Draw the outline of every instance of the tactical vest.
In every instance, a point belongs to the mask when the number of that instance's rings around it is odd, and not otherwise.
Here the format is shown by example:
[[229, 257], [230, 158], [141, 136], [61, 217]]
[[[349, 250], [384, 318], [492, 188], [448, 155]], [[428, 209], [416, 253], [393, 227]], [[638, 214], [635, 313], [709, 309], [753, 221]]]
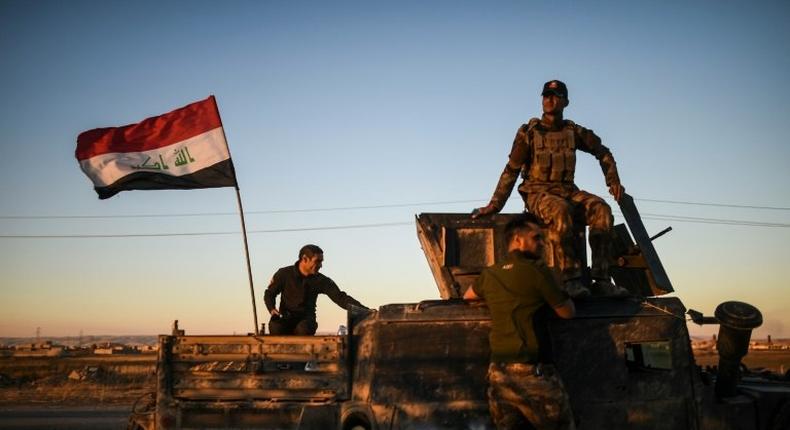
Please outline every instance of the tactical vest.
[[573, 127], [566, 126], [560, 131], [543, 131], [533, 128], [531, 133], [532, 147], [532, 157], [529, 169], [521, 173], [527, 181], [573, 183], [575, 170], [576, 158], [575, 152], [576, 148]]

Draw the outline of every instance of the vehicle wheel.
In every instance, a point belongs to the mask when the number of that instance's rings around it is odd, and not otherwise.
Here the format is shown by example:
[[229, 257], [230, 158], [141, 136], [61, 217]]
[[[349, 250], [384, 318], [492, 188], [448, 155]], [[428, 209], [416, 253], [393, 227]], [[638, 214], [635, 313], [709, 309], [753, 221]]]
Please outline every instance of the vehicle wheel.
[[344, 430], [371, 430], [372, 426], [368, 417], [360, 413], [354, 413], [346, 418], [342, 428]]
[[130, 419], [128, 424], [127, 425], [127, 430], [146, 430], [144, 427], [137, 422], [131, 419]]
[[790, 430], [790, 401], [786, 401], [779, 409], [777, 413], [774, 416], [772, 422], [771, 430]]

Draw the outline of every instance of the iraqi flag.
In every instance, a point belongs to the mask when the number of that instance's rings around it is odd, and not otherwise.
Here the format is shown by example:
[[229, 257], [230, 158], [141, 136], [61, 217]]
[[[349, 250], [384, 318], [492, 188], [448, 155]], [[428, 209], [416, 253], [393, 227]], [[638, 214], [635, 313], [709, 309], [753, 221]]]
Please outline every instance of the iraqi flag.
[[105, 199], [125, 190], [190, 189], [224, 187], [237, 187], [235, 174], [214, 96], [162, 115], [146, 119], [139, 123], [118, 127], [100, 128], [82, 132], [77, 139], [76, 157], [82, 170], [92, 181], [100, 199]]

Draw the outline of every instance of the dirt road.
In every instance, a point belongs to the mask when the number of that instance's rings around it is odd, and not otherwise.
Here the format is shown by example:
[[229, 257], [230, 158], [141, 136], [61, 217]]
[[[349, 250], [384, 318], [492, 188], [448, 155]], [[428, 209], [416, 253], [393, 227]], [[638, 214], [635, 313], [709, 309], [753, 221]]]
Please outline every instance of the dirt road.
[[125, 430], [131, 408], [127, 406], [118, 406], [97, 408], [76, 406], [72, 407], [21, 406], [19, 407], [0, 407], [0, 429], [27, 430], [61, 429], [68, 430]]

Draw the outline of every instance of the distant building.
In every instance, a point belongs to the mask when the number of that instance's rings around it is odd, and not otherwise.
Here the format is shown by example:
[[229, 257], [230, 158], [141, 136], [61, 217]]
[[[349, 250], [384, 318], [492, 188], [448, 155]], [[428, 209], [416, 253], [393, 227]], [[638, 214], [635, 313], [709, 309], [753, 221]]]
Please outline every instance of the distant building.
[[769, 334], [766, 341], [754, 340], [750, 342], [749, 347], [750, 350], [786, 350], [790, 349], [790, 344], [787, 339], [773, 340]]
[[20, 345], [16, 346], [13, 355], [15, 357], [59, 357], [65, 355], [66, 348], [61, 345], [56, 345], [51, 342], [53, 341], [46, 341], [41, 343], [35, 343]]
[[711, 340], [696, 340], [692, 341], [692, 346], [691, 344], [693, 350], [704, 351], [716, 351], [716, 343], [715, 338]]
[[136, 345], [135, 348], [136, 349], [141, 353], [154, 353], [158, 351], [158, 345]]
[[771, 345], [762, 342], [756, 341], [751, 341], [749, 345], [749, 349], [752, 350], [767, 350], [771, 349]]
[[66, 349], [66, 355], [71, 356], [85, 356], [90, 355], [92, 354], [92, 350], [86, 347], [72, 346], [67, 346]]
[[137, 354], [141, 351], [127, 345], [120, 344], [114, 343], [108, 343], [102, 346], [97, 346], [94, 350], [94, 354], [99, 355], [112, 355], [133, 354]]

